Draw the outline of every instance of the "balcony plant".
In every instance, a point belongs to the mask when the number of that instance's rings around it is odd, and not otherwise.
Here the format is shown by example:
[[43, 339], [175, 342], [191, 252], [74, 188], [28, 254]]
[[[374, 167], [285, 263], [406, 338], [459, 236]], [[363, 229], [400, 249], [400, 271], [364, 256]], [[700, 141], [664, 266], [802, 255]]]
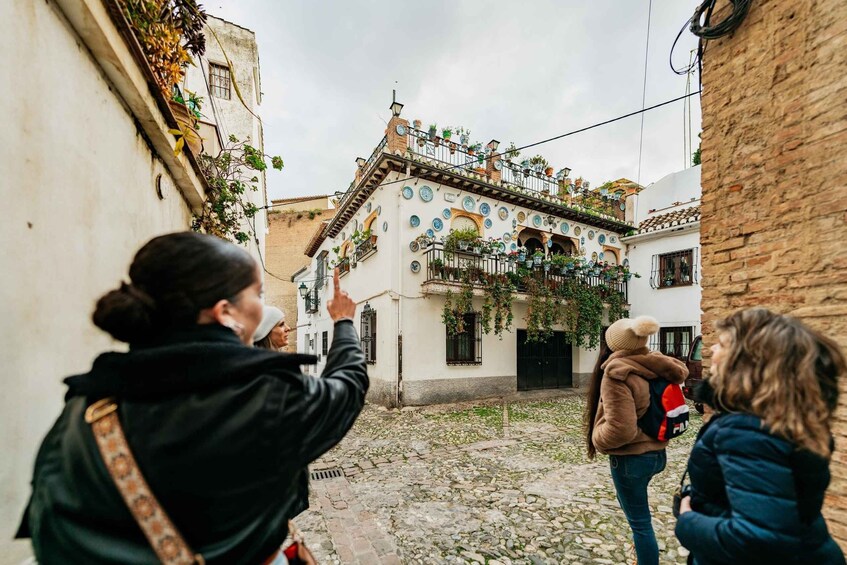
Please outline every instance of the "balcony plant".
[[428, 134], [430, 138], [430, 140], [434, 141], [437, 137], [437, 124], [433, 123], [429, 125], [428, 130]]
[[168, 131], [177, 138], [173, 153], [178, 155], [186, 144], [195, 156], [199, 156], [203, 148], [202, 139], [199, 134], [199, 120], [202, 116], [201, 109], [203, 102], [203, 98], [186, 89], [184, 94], [178, 85], [174, 85], [169, 105], [179, 125], [179, 129], [172, 129]]
[[549, 167], [549, 163], [547, 161], [543, 156], [539, 155], [534, 155], [528, 162], [530, 167], [537, 172], [542, 172], [545, 168]]
[[446, 126], [442, 128], [442, 138], [445, 140], [449, 141], [451, 138], [453, 132], [453, 128], [448, 126]]
[[510, 144], [503, 154], [507, 159], [511, 160], [516, 159], [520, 155], [520, 151], [517, 148], [514, 142], [510, 142]]
[[532, 259], [535, 266], [537, 266], [541, 265], [542, 261], [544, 258], [544, 253], [542, 250], [538, 249], [532, 255]]
[[471, 132], [462, 127], [458, 127], [456, 130], [457, 135], [458, 135], [460, 140], [460, 144], [464, 147], [468, 145], [469, 140], [469, 136]]
[[478, 231], [474, 228], [465, 228], [457, 230], [451, 230], [444, 239], [444, 249], [449, 258], [452, 254], [458, 250], [464, 251], [475, 244], [479, 238]]

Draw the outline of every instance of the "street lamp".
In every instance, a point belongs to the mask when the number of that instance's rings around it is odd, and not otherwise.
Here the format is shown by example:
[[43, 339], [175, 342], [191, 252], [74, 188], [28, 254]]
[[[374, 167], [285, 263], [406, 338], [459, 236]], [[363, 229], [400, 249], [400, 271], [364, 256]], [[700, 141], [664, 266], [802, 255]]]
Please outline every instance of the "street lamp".
[[395, 101], [391, 104], [390, 108], [392, 112], [393, 117], [399, 117], [403, 106], [404, 105], [400, 103]]
[[367, 160], [361, 157], [357, 157], [355, 161], [356, 162], [358, 167], [360, 167], [360, 168], [364, 166]]
[[491, 152], [495, 152], [496, 151], [498, 147], [500, 142], [498, 140], [492, 139], [487, 145]]
[[301, 282], [301, 283], [298, 288], [299, 293], [301, 297], [301, 298], [305, 298], [308, 292], [308, 289], [304, 282]]
[[571, 169], [567, 167], [565, 167], [560, 171], [563, 173], [563, 177], [567, 177], [570, 175], [571, 171]]

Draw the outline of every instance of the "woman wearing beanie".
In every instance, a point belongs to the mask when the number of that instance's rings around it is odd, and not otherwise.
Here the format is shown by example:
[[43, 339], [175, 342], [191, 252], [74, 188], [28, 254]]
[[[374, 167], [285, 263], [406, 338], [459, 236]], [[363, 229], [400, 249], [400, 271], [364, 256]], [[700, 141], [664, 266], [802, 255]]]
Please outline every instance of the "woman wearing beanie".
[[254, 346], [264, 349], [279, 350], [288, 345], [288, 338], [291, 328], [285, 323], [283, 311], [278, 308], [271, 306], [264, 306], [262, 320], [253, 336], [253, 342]]
[[663, 379], [675, 384], [683, 383], [689, 372], [682, 361], [646, 349], [648, 338], [659, 330], [659, 323], [651, 317], [643, 316], [634, 319], [622, 319], [615, 322], [607, 329], [605, 336], [607, 349], [602, 351], [594, 370], [590, 385], [586, 419], [587, 423], [587, 444], [589, 457], [593, 459], [597, 451], [610, 456], [611, 474], [619, 503], [633, 532], [634, 545], [639, 565], [659, 565], [658, 547], [653, 528], [647, 493], [647, 487], [652, 477], [662, 471], [666, 464], [665, 441], [660, 441], [648, 435], [638, 427], [638, 421], [651, 406], [650, 380]]

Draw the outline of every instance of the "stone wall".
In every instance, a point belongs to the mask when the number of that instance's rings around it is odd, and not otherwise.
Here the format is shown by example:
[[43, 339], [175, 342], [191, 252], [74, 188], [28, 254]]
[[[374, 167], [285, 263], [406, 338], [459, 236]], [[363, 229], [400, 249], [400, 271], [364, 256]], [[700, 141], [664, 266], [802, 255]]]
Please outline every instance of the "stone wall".
[[269, 215], [269, 232], [266, 238], [266, 268], [277, 277], [265, 274], [265, 303], [281, 308], [285, 312], [288, 325], [292, 328], [287, 351], [296, 351], [297, 337], [297, 300], [300, 300], [296, 285], [290, 280], [293, 274], [303, 267], [309, 265], [310, 259], [304, 253], [307, 244], [322, 221], [332, 219], [335, 209], [305, 211], [287, 210]]
[[[798, 317], [847, 346], [847, 182], [847, 21], [847, 4], [841, 0], [800, 1], [764, 0], [753, 3], [747, 18], [733, 35], [708, 43], [703, 66], [702, 203], [703, 318], [704, 342], [714, 343], [713, 322], [740, 308], [760, 305]], [[847, 550], [847, 382], [842, 382], [842, 402], [835, 431], [838, 448], [832, 464], [833, 482], [826, 500], [830, 529]], [[728, 1], [722, 0], [713, 21], [718, 22], [728, 13]]]

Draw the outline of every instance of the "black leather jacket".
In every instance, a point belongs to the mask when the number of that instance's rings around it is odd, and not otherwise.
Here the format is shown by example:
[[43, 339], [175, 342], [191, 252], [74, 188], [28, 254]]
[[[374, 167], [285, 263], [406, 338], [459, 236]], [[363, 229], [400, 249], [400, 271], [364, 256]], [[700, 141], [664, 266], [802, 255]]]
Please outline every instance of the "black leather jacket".
[[298, 492], [304, 466], [340, 442], [362, 409], [369, 384], [364, 357], [352, 322], [337, 322], [322, 379], [302, 375], [298, 365], [315, 362], [312, 356], [282, 354], [243, 346], [229, 329], [218, 326], [202, 326], [164, 337], [158, 344], [125, 352], [99, 355], [90, 373], [66, 379], [69, 389], [64, 410], [42, 444], [36, 460], [30, 500], [17, 537], [31, 537], [38, 563], [107, 563], [150, 564], [158, 561], [118, 492], [102, 460], [89, 426], [82, 417], [88, 404], [111, 395], [118, 399], [120, 420], [139, 467], [164, 508], [193, 549], [201, 553], [209, 563], [260, 563], [274, 552], [287, 537], [287, 521], [303, 502]]

